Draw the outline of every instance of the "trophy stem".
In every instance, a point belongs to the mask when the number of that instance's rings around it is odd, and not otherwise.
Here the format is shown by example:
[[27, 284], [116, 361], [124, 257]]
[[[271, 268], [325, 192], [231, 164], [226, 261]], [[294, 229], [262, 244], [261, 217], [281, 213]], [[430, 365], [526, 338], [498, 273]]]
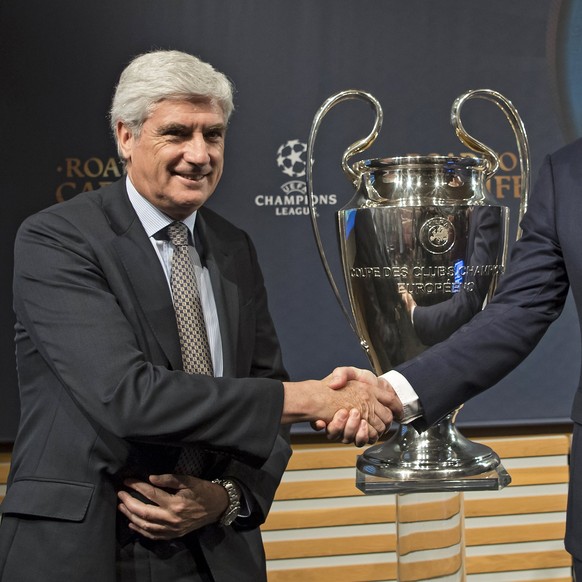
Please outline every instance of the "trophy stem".
[[419, 434], [411, 425], [400, 425], [396, 433], [386, 442], [370, 448], [362, 455], [358, 456], [356, 486], [366, 494], [374, 494], [482, 490], [497, 490], [506, 486], [511, 482], [511, 478], [501, 463], [497, 454], [487, 446], [470, 441], [460, 434], [454, 423], [457, 410], [444, 418], [438, 424]]

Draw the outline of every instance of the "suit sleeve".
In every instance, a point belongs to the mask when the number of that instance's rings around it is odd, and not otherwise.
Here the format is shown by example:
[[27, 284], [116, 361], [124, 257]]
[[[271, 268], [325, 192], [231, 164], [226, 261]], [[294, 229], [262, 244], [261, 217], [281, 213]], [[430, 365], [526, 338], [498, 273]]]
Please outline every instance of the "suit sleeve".
[[556, 201], [552, 160], [547, 157], [530, 199], [529, 209], [522, 222], [523, 236], [514, 246], [508, 268], [491, 303], [469, 323], [456, 332], [447, 340], [427, 350], [417, 357], [395, 368], [405, 376], [419, 396], [424, 412], [423, 421], [414, 423], [421, 429], [436, 422], [453, 409], [496, 383], [517, 366], [535, 347], [552, 321], [561, 313], [569, 287], [569, 283], [556, 225]]
[[[99, 253], [104, 251], [88, 241], [86, 235], [57, 211], [41, 212], [27, 220], [19, 231], [15, 246], [14, 305], [22, 336], [28, 337], [40, 355], [36, 372], [47, 367], [58, 382], [50, 382], [50, 388], [58, 391], [54, 398], [72, 398], [99, 431], [106, 431], [120, 438], [169, 442], [196, 442], [241, 456], [259, 466], [269, 457], [278, 433], [283, 401], [283, 390], [280, 380], [263, 377], [232, 379], [192, 375], [152, 363], [145, 357], [137, 339], [137, 331], [129, 323], [113, 289], [120, 281], [114, 281]], [[21, 383], [32, 389], [44, 389], [33, 385], [43, 380], [33, 378], [34, 370], [21, 370]], [[26, 358], [35, 358], [30, 354], [22, 354]]]
[[[231, 460], [223, 475], [234, 478], [244, 486], [247, 504], [252, 512], [250, 516], [236, 519], [236, 527], [243, 529], [256, 528], [265, 521], [273, 501], [276, 491], [291, 455], [289, 440], [289, 427], [282, 427], [269, 457], [260, 468], [250, 466], [235, 459]], [[247, 238], [251, 260], [251, 267], [253, 271], [254, 292], [256, 309], [256, 330], [253, 354], [249, 376], [257, 378], [276, 378], [285, 382], [289, 377], [283, 366], [281, 352], [275, 329], [268, 309], [267, 296], [263, 281], [263, 277], [256, 257], [256, 253], [251, 241]]]

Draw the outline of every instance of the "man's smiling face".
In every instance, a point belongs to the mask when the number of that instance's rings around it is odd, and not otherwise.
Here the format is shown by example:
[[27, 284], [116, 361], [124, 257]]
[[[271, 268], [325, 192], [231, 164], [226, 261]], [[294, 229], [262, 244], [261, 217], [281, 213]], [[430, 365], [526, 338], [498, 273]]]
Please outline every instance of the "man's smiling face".
[[118, 141], [126, 162], [127, 173], [138, 192], [168, 216], [177, 220], [184, 219], [204, 204], [215, 190], [223, 171], [226, 125], [221, 107], [212, 101], [203, 99], [193, 100], [171, 100], [160, 101], [143, 125], [140, 136], [136, 138], [121, 121], [117, 128]]

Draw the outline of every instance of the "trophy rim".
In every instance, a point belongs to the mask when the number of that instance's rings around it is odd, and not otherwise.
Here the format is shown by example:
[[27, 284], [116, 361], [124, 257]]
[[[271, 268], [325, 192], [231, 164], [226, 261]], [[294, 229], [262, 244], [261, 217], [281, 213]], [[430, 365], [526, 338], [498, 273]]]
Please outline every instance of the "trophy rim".
[[470, 156], [419, 155], [409, 155], [407, 156], [398, 156], [382, 158], [376, 158], [358, 161], [356, 165], [363, 170], [369, 169], [373, 170], [380, 169], [396, 169], [400, 167], [410, 168], [414, 167], [433, 166], [443, 166], [451, 168], [474, 169], [484, 169], [488, 166], [485, 158]]

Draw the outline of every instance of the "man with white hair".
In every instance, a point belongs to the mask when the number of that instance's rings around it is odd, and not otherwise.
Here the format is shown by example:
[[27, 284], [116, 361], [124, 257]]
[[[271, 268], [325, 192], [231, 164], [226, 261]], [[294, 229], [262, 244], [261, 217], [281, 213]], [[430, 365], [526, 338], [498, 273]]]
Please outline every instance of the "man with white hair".
[[16, 239], [14, 289], [17, 358], [22, 411], [0, 528], [0, 581], [5, 582], [112, 582], [153, 582], [265, 580], [265, 560], [258, 526], [264, 521], [291, 452], [286, 439], [279, 433], [281, 424], [322, 420], [331, 435], [360, 444], [375, 441], [393, 419], [389, 408], [397, 401], [385, 382], [366, 371], [343, 367], [321, 381], [289, 382], [282, 360], [254, 247], [245, 233], [203, 206], [213, 193], [222, 175], [226, 128], [232, 109], [232, 88], [225, 76], [191, 55], [175, 51], [157, 51], [135, 58], [121, 75], [111, 109], [111, 124], [127, 174], [119, 182], [42, 211], [23, 222]]

